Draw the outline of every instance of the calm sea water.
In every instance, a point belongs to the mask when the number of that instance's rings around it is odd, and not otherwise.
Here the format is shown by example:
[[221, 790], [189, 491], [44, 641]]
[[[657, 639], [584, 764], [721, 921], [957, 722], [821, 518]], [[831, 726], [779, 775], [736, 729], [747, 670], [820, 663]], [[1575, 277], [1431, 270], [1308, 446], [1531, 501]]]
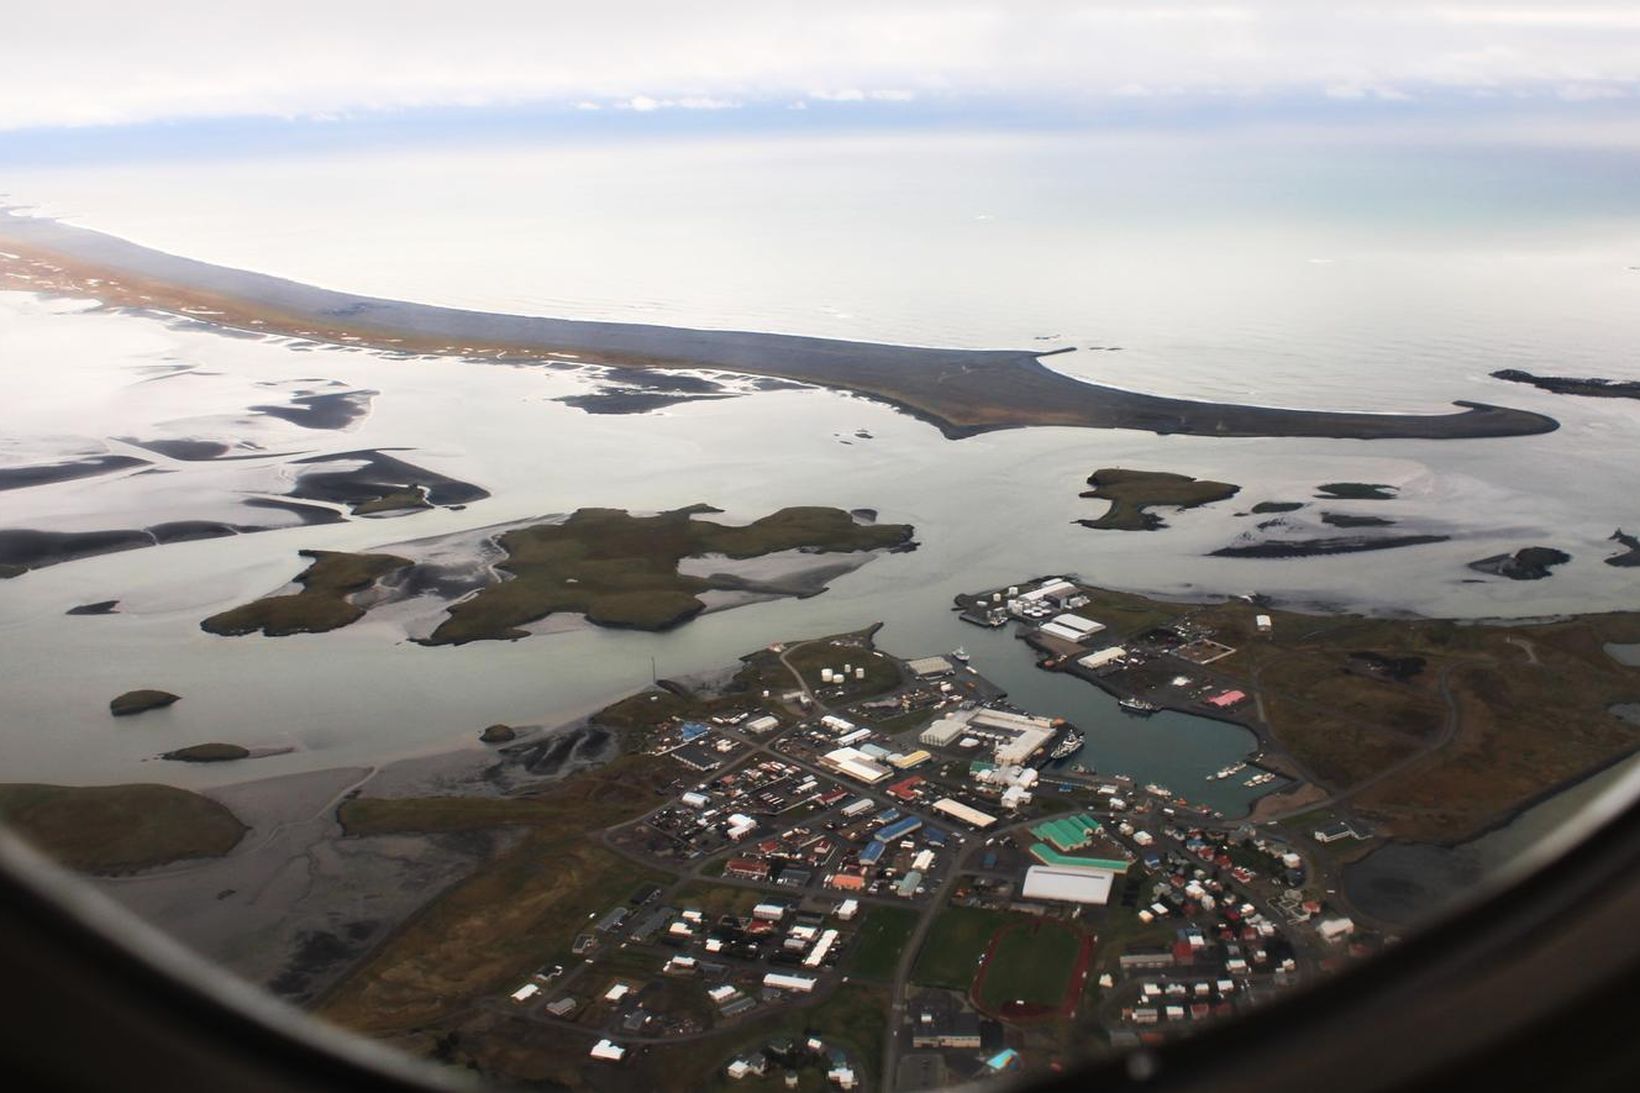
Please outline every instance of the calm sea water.
[[[248, 436], [280, 452], [410, 446], [413, 460], [486, 486], [495, 496], [466, 510], [178, 545], [73, 563], [0, 585], [0, 657], [6, 665], [0, 745], [8, 778], [79, 782], [160, 778], [201, 783], [380, 759], [450, 745], [491, 722], [551, 723], [647, 683], [651, 656], [665, 675], [710, 669], [771, 641], [885, 621], [884, 646], [908, 655], [966, 647], [1021, 703], [1090, 728], [1089, 761], [1227, 807], [1238, 788], [1201, 779], [1247, 751], [1246, 733], [1194, 719], [1125, 719], [1093, 688], [1035, 671], [1022, 644], [961, 625], [948, 610], [954, 594], [1064, 570], [1112, 586], [1179, 595], [1263, 591], [1301, 604], [1480, 617], [1640, 607], [1635, 573], [1601, 565], [1614, 527], [1640, 528], [1633, 484], [1633, 403], [1563, 398], [1487, 378], [1498, 367], [1640, 379], [1640, 194], [1622, 185], [1622, 158], [1116, 139], [955, 137], [486, 148], [123, 168], [8, 172], [10, 199], [163, 249], [353, 291], [485, 309], [963, 346], [1079, 347], [1049, 363], [1076, 375], [1159, 393], [1296, 406], [1439, 411], [1455, 399], [1494, 401], [1553, 413], [1565, 427], [1544, 437], [1459, 442], [1234, 440], [1039, 428], [947, 442], [932, 428], [862, 399], [823, 391], [778, 392], [627, 417], [589, 416], [552, 400], [588, 389], [587, 378], [459, 361], [412, 361], [235, 339], [0, 293], [0, 367], [15, 398], [0, 430], [0, 459], [55, 459], [130, 435]], [[424, 650], [383, 621], [292, 639], [220, 639], [198, 631], [198, 619], [288, 581], [300, 548], [359, 549], [596, 504], [654, 510], [698, 501], [748, 520], [786, 503], [869, 507], [917, 526], [922, 550], [875, 561], [812, 601], [769, 603], [709, 616], [666, 636], [591, 630], [507, 643]], [[1318, 482], [1385, 481], [1403, 489], [1386, 511], [1451, 543], [1352, 557], [1257, 562], [1203, 557], [1248, 528], [1234, 513], [1261, 499], [1307, 499]], [[240, 492], [277, 487], [257, 465], [180, 466], [136, 484], [92, 482], [0, 494], [4, 525], [83, 529], [220, 513]], [[1099, 509], [1075, 497], [1089, 471], [1111, 463], [1209, 475], [1245, 486], [1238, 500], [1174, 517], [1162, 534], [1097, 533], [1071, 523]], [[381, 391], [372, 415], [346, 435], [305, 433], [242, 414], [274, 384], [322, 376]], [[1539, 542], [1576, 556], [1548, 582], [1469, 581], [1464, 562]], [[293, 754], [222, 769], [143, 766], [158, 751], [203, 740], [297, 747]], [[112, 723], [107, 698], [133, 686], [161, 686], [185, 696], [170, 710]], [[121, 598], [119, 616], [64, 618], [69, 605]], [[209, 374], [150, 383], [153, 368], [177, 362]]]

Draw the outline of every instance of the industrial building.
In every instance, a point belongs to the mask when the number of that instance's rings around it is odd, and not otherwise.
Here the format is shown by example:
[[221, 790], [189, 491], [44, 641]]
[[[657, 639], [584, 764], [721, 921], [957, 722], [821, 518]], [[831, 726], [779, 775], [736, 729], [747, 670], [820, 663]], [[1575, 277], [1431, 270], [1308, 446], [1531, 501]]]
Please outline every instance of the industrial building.
[[955, 669], [950, 660], [943, 656], [931, 656], [908, 661], [907, 666], [914, 674], [921, 678], [929, 678], [953, 673]]
[[1104, 906], [1108, 902], [1115, 874], [1107, 869], [1082, 866], [1033, 865], [1027, 871], [1021, 894], [1024, 898]]
[[1126, 659], [1127, 651], [1124, 647], [1114, 646], [1100, 650], [1078, 659], [1077, 663], [1084, 668], [1095, 670], [1106, 667]]
[[762, 983], [764, 987], [780, 990], [801, 993], [808, 993], [812, 991], [816, 983], [815, 978], [771, 972], [763, 977]]
[[828, 769], [867, 784], [874, 784], [889, 776], [890, 770], [877, 762], [861, 750], [851, 747], [840, 747], [822, 755], [820, 763]]
[[976, 829], [982, 829], [990, 826], [996, 822], [996, 818], [948, 797], [934, 802], [931, 808]]

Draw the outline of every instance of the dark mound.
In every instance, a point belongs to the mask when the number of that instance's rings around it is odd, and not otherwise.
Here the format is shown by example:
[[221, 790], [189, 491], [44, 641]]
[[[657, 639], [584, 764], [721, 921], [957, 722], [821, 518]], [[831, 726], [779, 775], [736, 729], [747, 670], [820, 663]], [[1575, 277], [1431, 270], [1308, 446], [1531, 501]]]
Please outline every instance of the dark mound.
[[198, 763], [233, 761], [248, 758], [250, 754], [249, 750], [238, 745], [216, 742], [211, 742], [187, 747], [164, 753], [159, 757], [165, 760]]
[[498, 723], [487, 727], [480, 733], [480, 740], [487, 744], [497, 744], [510, 742], [516, 738], [518, 732], [510, 726]]
[[1556, 549], [1543, 547], [1526, 547], [1512, 554], [1497, 555], [1469, 563], [1469, 569], [1514, 580], [1539, 580], [1551, 576], [1551, 568], [1571, 561], [1570, 555]]
[[64, 613], [71, 616], [82, 616], [105, 615], [116, 613], [120, 600], [107, 600], [73, 606]]
[[110, 701], [110, 711], [113, 716], [128, 716], [168, 706], [180, 700], [180, 696], [165, 691], [154, 689], [137, 689], [122, 694]]
[[1357, 500], [1392, 500], [1398, 495], [1399, 489], [1392, 485], [1349, 482], [1340, 482], [1319, 485], [1317, 496], [1326, 499]]

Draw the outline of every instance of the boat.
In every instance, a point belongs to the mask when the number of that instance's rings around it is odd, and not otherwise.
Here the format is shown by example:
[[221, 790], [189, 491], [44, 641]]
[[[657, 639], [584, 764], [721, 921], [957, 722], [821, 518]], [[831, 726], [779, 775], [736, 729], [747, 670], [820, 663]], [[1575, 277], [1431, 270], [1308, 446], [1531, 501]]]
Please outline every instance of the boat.
[[1125, 712], [1140, 716], [1146, 716], [1162, 709], [1159, 705], [1137, 697], [1129, 696], [1118, 700], [1118, 706]]
[[951, 652], [950, 656], [954, 660], [960, 663], [967, 663], [971, 658], [964, 648], [959, 647]]
[[1172, 792], [1165, 787], [1155, 783], [1149, 783], [1144, 788], [1147, 793], [1160, 798], [1172, 798]]
[[1220, 769], [1220, 770], [1206, 777], [1206, 781], [1214, 781], [1226, 779], [1238, 773], [1246, 768], [1247, 762], [1239, 762]]
[[1244, 781], [1243, 786], [1251, 788], [1266, 784], [1275, 780], [1276, 774], [1269, 772], [1262, 772]]
[[1084, 737], [1075, 728], [1068, 728], [1065, 735], [1051, 750], [1049, 754], [1051, 759], [1058, 760], [1067, 758], [1080, 749], [1084, 743]]

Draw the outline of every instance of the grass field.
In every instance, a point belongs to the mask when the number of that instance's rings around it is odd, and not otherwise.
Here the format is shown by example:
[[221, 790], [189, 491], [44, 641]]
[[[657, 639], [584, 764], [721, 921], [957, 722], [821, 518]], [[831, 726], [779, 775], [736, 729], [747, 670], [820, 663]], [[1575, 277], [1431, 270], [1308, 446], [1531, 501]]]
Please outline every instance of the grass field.
[[840, 687], [845, 700], [862, 699], [894, 690], [902, 684], [900, 670], [890, 658], [873, 650], [853, 635], [807, 642], [790, 647], [786, 655], [787, 662], [799, 671], [810, 688], [831, 694], [836, 685], [822, 683], [821, 672], [825, 667], [840, 671], [845, 665], [866, 670], [865, 679], [856, 680], [851, 677]]
[[891, 981], [899, 960], [919, 918], [918, 912], [905, 908], [874, 906], [866, 911], [861, 921], [858, 937], [842, 962], [842, 970], [848, 975], [881, 982]]
[[1057, 923], [1043, 921], [1018, 925], [1002, 934], [986, 967], [979, 1002], [994, 1013], [1006, 1004], [1021, 1002], [1032, 1006], [1055, 1007], [1063, 1001], [1080, 947], [1080, 938], [1075, 930]]
[[914, 964], [911, 978], [915, 983], [966, 992], [970, 986], [979, 962], [996, 930], [1016, 918], [1004, 912], [962, 907], [948, 907], [937, 914]]
[[300, 555], [313, 561], [296, 579], [304, 588], [295, 594], [264, 598], [209, 617], [199, 625], [208, 632], [224, 635], [243, 635], [260, 631], [268, 636], [324, 632], [348, 625], [364, 615], [364, 610], [348, 601], [348, 596], [371, 586], [382, 577], [412, 564], [406, 559], [388, 554], [361, 554], [303, 550]]
[[246, 829], [226, 807], [206, 797], [170, 786], [142, 784], [88, 787], [70, 787], [36, 784], [0, 784], [0, 819], [44, 853], [70, 867], [91, 873], [110, 873], [148, 868], [183, 859], [223, 855], [238, 844]]
[[323, 999], [318, 1012], [344, 1026], [371, 1033], [404, 1029], [427, 1023], [509, 983], [542, 964], [566, 959], [573, 938], [593, 916], [624, 900], [642, 883], [662, 882], [667, 878], [602, 848], [590, 834], [643, 812], [657, 799], [653, 789], [671, 774], [667, 768], [647, 757], [625, 757], [603, 768], [582, 773], [537, 796], [505, 799], [461, 798], [360, 799], [344, 804], [339, 814], [349, 835], [459, 831], [507, 825], [526, 825], [525, 836], [462, 882], [433, 899], [364, 963], [354, 969]]

